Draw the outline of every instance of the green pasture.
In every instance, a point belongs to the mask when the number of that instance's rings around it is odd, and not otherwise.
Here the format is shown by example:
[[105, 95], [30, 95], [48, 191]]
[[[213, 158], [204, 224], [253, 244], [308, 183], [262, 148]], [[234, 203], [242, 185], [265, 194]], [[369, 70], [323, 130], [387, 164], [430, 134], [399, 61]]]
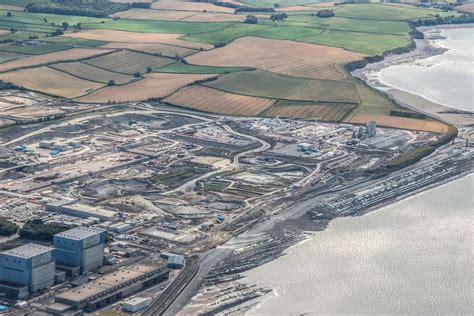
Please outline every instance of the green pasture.
[[174, 63], [160, 68], [155, 72], [176, 73], [199, 74], [221, 74], [239, 71], [247, 70], [250, 68], [232, 67], [228, 67], [208, 66], [187, 64], [180, 62], [176, 62]]

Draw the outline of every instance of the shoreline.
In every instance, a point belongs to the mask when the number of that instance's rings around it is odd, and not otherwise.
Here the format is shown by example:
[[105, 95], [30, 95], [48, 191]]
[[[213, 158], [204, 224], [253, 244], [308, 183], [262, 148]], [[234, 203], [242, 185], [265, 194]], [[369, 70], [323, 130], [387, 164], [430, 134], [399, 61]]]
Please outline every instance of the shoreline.
[[403, 89], [391, 86], [382, 81], [378, 75], [381, 70], [390, 66], [404, 64], [431, 57], [441, 55], [450, 50], [438, 44], [435, 42], [443, 37], [438, 34], [433, 34], [436, 30], [449, 29], [459, 29], [474, 28], [474, 24], [444, 24], [442, 25], [417, 27], [416, 29], [424, 34], [424, 39], [413, 39], [415, 44], [415, 48], [409, 52], [400, 54], [394, 54], [386, 56], [380, 61], [369, 63], [364, 67], [352, 71], [351, 75], [365, 82], [368, 86], [385, 94], [392, 100], [399, 105], [421, 113], [457, 127], [468, 126], [474, 124], [474, 112], [462, 110], [434, 101], [423, 95], [403, 90]]
[[[259, 222], [252, 226], [248, 230], [225, 243], [203, 254], [201, 258], [206, 272], [196, 278], [190, 286], [190, 291], [185, 291], [164, 315], [175, 315], [178, 311], [185, 315], [186, 306], [192, 310], [194, 308], [188, 305], [193, 297], [200, 293], [205, 281], [204, 277], [214, 270], [219, 270], [219, 266], [224, 265], [225, 260], [232, 256], [232, 252], [240, 246], [245, 245], [245, 241], [239, 244], [239, 237], [243, 239], [250, 238], [251, 243], [257, 243], [261, 240], [259, 235], [266, 234], [267, 238], [276, 231], [288, 228], [293, 228], [297, 234], [291, 242], [284, 241], [276, 253], [272, 253], [259, 264], [255, 264], [240, 272], [227, 274], [228, 282], [223, 284], [232, 285], [238, 284], [238, 276], [245, 272], [253, 269], [286, 254], [287, 250], [301, 242], [305, 242], [310, 237], [320, 231], [326, 230], [327, 226], [332, 219], [325, 223], [306, 229], [304, 219], [308, 211], [287, 218], [278, 216]], [[447, 49], [432, 45], [432, 39], [427, 38], [425, 32], [435, 29], [444, 28], [463, 28], [463, 25], [437, 25], [439, 26], [420, 27], [416, 30], [422, 30], [426, 37], [422, 40], [415, 40], [416, 46], [413, 50], [407, 53], [385, 56], [383, 60], [368, 64], [364, 67], [351, 72], [353, 76], [362, 80], [372, 88], [381, 91], [401, 106], [406, 107], [456, 126], [474, 124], [474, 114], [468, 113], [430, 101], [422, 96], [387, 86], [377, 81], [371, 81], [372, 78], [365, 77], [364, 71], [384, 68], [392, 64], [398, 64], [441, 54]], [[358, 217], [370, 213], [411, 197], [467, 176], [474, 171], [468, 170], [429, 184], [381, 202], [376, 205], [365, 208], [349, 216]], [[242, 311], [257, 303], [263, 294], [240, 304], [229, 303], [229, 311]], [[264, 252], [267, 245], [259, 245], [253, 250]], [[232, 267], [232, 260], [226, 264]], [[234, 276], [237, 282], [231, 281]], [[474, 27], [474, 24], [469, 24], [469, 27]], [[215, 283], [217, 288], [220, 283]], [[226, 273], [221, 276], [225, 278]]]

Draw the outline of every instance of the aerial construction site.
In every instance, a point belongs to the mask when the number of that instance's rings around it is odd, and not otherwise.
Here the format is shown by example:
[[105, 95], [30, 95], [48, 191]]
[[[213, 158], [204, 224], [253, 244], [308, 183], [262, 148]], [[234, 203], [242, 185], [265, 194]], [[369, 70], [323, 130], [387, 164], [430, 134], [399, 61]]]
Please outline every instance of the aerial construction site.
[[[473, 150], [463, 140], [455, 141], [440, 148], [436, 158], [426, 158], [403, 169], [412, 152], [438, 142], [443, 135], [430, 132], [394, 129], [377, 126], [377, 122], [360, 125], [320, 122], [313, 119], [302, 120], [273, 118], [228, 117], [178, 109], [151, 102], [104, 106], [82, 106], [79, 112], [74, 105], [46, 99], [24, 92], [5, 92], [1, 97], [3, 103], [14, 102], [23, 110], [1, 118], [5, 127], [0, 137], [0, 209], [3, 218], [23, 227], [34, 221], [64, 230], [80, 226], [107, 232], [104, 265], [84, 276], [76, 275], [73, 269], [64, 269], [68, 278], [45, 290], [28, 294], [19, 306], [16, 299], [5, 299], [5, 304], [15, 305], [14, 312], [43, 311], [53, 313], [92, 312], [140, 304], [143, 314], [174, 313], [176, 302], [189, 302], [188, 312], [200, 305], [200, 312], [209, 313], [230, 310], [242, 300], [249, 301], [265, 293], [265, 289], [232, 284], [234, 296], [226, 297], [227, 283], [237, 279], [240, 272], [279, 256], [282, 250], [304, 237], [303, 231], [322, 230], [334, 217], [360, 215], [375, 206], [446, 178], [462, 174], [471, 167]], [[133, 302], [123, 303], [133, 291], [121, 290], [123, 286], [110, 275], [131, 273], [122, 269], [139, 269], [128, 282], [141, 282], [143, 292]], [[3, 237], [2, 249], [20, 246], [29, 241], [19, 236]], [[112, 298], [95, 283], [101, 277], [110, 279], [110, 291], [119, 291]], [[208, 296], [191, 298], [192, 288], [207, 287]], [[87, 288], [79, 295], [77, 286]], [[222, 297], [218, 304], [211, 298]]]

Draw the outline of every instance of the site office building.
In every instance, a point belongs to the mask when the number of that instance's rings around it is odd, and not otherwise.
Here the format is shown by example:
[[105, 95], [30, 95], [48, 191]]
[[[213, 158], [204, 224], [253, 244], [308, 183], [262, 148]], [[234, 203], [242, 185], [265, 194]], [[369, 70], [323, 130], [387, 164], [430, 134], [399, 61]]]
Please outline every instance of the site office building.
[[56, 255], [56, 264], [58, 269], [66, 271], [67, 275], [72, 276], [76, 276], [98, 268], [103, 265], [104, 255], [105, 231], [84, 227], [79, 227], [54, 235], [54, 244]]

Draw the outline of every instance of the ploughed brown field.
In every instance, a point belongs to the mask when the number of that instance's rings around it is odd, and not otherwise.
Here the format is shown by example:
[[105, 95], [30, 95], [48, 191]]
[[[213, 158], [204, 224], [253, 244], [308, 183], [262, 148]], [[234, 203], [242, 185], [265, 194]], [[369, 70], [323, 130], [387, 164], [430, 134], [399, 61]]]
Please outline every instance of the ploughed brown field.
[[82, 98], [76, 99], [77, 101], [95, 103], [122, 102], [133, 101], [141, 101], [153, 98], [158, 98], [167, 96], [179, 88], [195, 81], [204, 79], [214, 75], [210, 74], [181, 74], [159, 73], [153, 73], [151, 74], [147, 74], [144, 79], [130, 83], [124, 86], [117, 86], [107, 87]]
[[372, 120], [376, 121], [378, 125], [388, 127], [400, 128], [404, 129], [422, 131], [432, 132], [439, 133], [447, 133], [447, 125], [440, 122], [430, 120], [426, 120], [394, 116], [379, 114], [357, 114], [350, 118], [349, 122], [352, 123], [365, 124]]
[[172, 10], [185, 11], [195, 11], [202, 12], [206, 9], [206, 12], [215, 12], [234, 13], [234, 9], [220, 6], [217, 6], [210, 3], [198, 2], [189, 2], [173, 0], [162, 0], [158, 2], [154, 2], [151, 6], [152, 9]]
[[108, 53], [114, 50], [101, 49], [85, 48], [75, 48], [72, 49], [49, 53], [45, 54], [26, 57], [7, 62], [0, 65], [0, 71], [6, 71], [19, 68], [31, 67], [37, 65], [43, 65], [55, 62], [66, 61], [74, 61]]
[[104, 84], [81, 79], [60, 71], [47, 67], [41, 67], [17, 70], [17, 71], [0, 74], [0, 80], [2, 80], [13, 83], [31, 90], [39, 91], [45, 93], [70, 98], [75, 98], [86, 94], [104, 86]]
[[250, 116], [257, 115], [274, 104], [275, 100], [263, 98], [246, 96], [229, 93], [211, 88], [195, 85], [196, 86], [186, 87], [166, 98], [164, 101], [171, 104], [195, 109], [203, 111], [219, 113], [231, 115], [237, 115]]
[[157, 43], [173, 45], [197, 49], [203, 48], [204, 49], [212, 49], [214, 45], [179, 40], [178, 38], [185, 34], [148, 33], [133, 32], [113, 30], [107, 30], [89, 30], [73, 33], [69, 33], [63, 36], [74, 38], [79, 38], [112, 42], [133, 43]]
[[187, 58], [189, 63], [202, 65], [217, 66], [254, 67], [277, 73], [300, 77], [319, 79], [340, 80], [346, 78], [346, 74], [340, 69], [340, 65], [345, 63], [363, 58], [363, 54], [347, 51], [340, 48], [281, 40], [268, 39], [252, 37], [244, 37], [234, 41], [230, 44], [224, 47], [215, 49], [211, 51], [201, 52]]

